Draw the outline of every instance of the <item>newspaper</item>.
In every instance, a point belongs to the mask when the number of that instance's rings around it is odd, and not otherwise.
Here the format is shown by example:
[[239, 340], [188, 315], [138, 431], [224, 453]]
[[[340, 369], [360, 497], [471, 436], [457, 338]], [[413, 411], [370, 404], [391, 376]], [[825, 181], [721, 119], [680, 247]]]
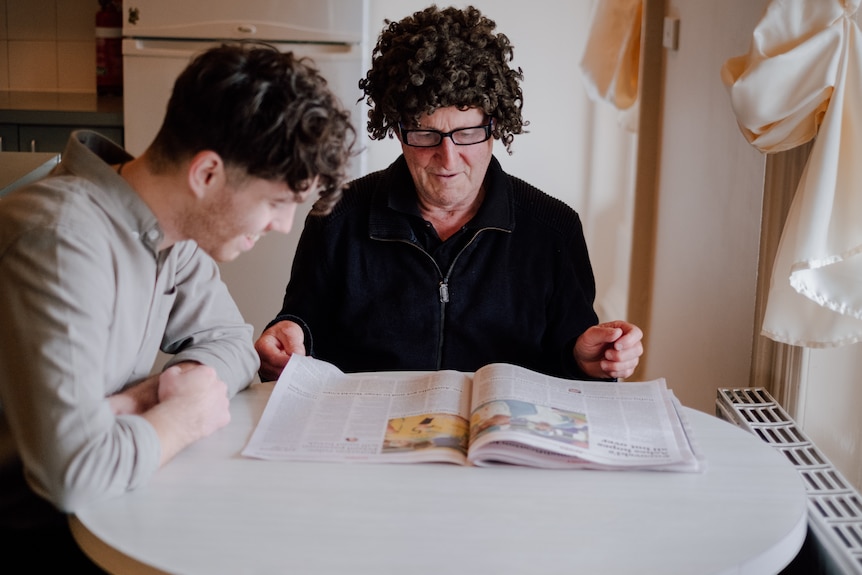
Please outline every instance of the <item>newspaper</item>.
[[635, 469], [702, 471], [704, 463], [696, 448], [682, 408], [663, 379], [641, 382], [605, 382], [570, 380], [548, 376], [521, 367], [501, 363], [486, 365], [472, 374], [455, 371], [344, 373], [330, 363], [294, 354], [277, 381], [260, 420], [242, 453], [246, 457], [281, 460], [389, 462], [442, 462], [479, 466], [510, 464], [548, 468]]

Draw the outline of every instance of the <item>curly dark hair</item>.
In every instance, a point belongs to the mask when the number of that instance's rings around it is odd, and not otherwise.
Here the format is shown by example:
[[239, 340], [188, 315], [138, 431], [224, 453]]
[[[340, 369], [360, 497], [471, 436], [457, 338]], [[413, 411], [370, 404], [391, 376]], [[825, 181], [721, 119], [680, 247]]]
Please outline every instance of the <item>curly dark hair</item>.
[[206, 149], [219, 153], [232, 177], [255, 177], [284, 182], [297, 193], [307, 190], [317, 178], [321, 196], [313, 207], [316, 213], [327, 213], [338, 200], [347, 178], [347, 166], [356, 142], [356, 133], [349, 114], [330, 90], [311, 60], [280, 52], [274, 46], [257, 42], [223, 43], [196, 56], [176, 80], [163, 123], [149, 151], [157, 170], [177, 164]]
[[518, 83], [524, 78], [521, 69], [508, 66], [513, 56], [513, 47], [505, 34], [494, 32], [497, 24], [472, 6], [462, 9], [452, 7], [441, 9], [434, 5], [396, 22], [387, 19], [373, 51], [371, 68], [359, 83], [369, 107], [367, 129], [373, 140], [394, 135], [399, 122], [417, 123], [420, 117], [441, 108], [455, 106], [461, 109], [478, 108], [495, 119], [493, 136], [503, 142], [510, 154], [514, 134], [524, 133], [528, 123], [522, 119], [523, 93]]

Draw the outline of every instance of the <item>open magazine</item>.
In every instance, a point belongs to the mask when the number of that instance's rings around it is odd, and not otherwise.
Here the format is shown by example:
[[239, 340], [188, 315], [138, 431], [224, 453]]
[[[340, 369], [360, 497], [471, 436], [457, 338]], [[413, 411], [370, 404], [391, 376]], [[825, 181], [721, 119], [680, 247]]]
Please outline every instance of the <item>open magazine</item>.
[[386, 462], [443, 462], [480, 466], [512, 464], [545, 468], [642, 469], [686, 471], [702, 471], [703, 461], [696, 452], [683, 410], [663, 379], [643, 382], [605, 382], [570, 380], [548, 376], [512, 364], [490, 364], [469, 375], [458, 371], [343, 373], [334, 365], [308, 357], [293, 355], [277, 381], [260, 420], [242, 454], [254, 458], [284, 460]]

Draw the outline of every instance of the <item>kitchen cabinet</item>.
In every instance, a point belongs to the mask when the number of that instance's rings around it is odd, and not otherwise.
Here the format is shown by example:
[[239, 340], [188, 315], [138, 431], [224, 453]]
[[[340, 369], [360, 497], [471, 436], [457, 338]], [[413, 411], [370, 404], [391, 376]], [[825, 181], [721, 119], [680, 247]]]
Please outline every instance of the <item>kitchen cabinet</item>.
[[0, 91], [0, 151], [43, 152], [62, 153], [70, 133], [78, 129], [89, 129], [101, 133], [119, 145], [124, 146], [122, 98], [112, 97], [101, 97], [93, 94], [44, 93]]
[[123, 146], [123, 131], [122, 127], [79, 125], [31, 125], [1, 124], [0, 129], [0, 151], [45, 152], [62, 152], [65, 148], [66, 143], [71, 132], [78, 129], [90, 129], [101, 133], [119, 145]]
[[5, 151], [18, 151], [19, 147], [18, 126], [14, 124], [0, 124], [0, 152]]

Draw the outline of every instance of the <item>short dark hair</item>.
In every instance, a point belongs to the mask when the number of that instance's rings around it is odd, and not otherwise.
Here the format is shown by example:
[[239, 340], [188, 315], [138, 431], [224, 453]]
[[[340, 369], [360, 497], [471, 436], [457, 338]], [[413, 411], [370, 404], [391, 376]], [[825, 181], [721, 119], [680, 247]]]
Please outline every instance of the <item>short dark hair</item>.
[[240, 174], [285, 183], [296, 192], [306, 191], [316, 178], [322, 192], [314, 210], [325, 213], [337, 202], [347, 178], [347, 166], [357, 137], [349, 115], [329, 88], [312, 61], [258, 42], [223, 43], [197, 55], [176, 80], [163, 123], [150, 149], [156, 170], [190, 158], [200, 151], [211, 150], [219, 154], [230, 171], [238, 170]]
[[477, 108], [494, 118], [494, 137], [502, 140], [510, 154], [513, 135], [523, 133], [527, 124], [522, 117], [523, 95], [519, 83], [523, 77], [521, 69], [510, 67], [514, 49], [506, 35], [494, 32], [497, 23], [484, 16], [473, 5], [463, 10], [451, 7], [442, 10], [433, 5], [397, 22], [388, 20], [373, 51], [371, 68], [359, 83], [369, 106], [367, 129], [373, 140], [393, 135], [399, 122], [410, 121], [417, 122], [422, 115], [444, 107]]

